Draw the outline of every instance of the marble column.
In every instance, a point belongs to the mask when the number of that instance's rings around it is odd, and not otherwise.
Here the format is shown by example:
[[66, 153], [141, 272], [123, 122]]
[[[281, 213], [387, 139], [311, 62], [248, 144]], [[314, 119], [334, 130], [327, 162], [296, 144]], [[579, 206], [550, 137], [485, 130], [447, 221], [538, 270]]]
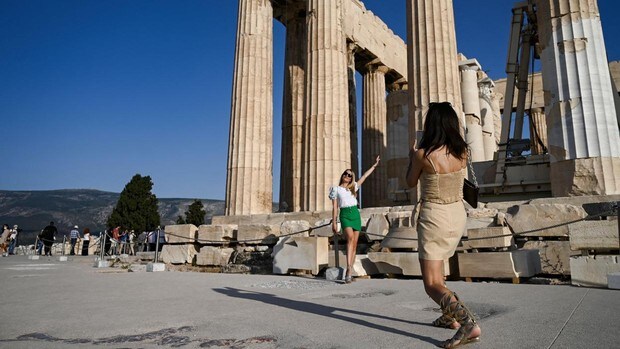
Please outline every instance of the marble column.
[[344, 170], [351, 167], [351, 157], [347, 68], [347, 52], [346, 41], [342, 26], [342, 0], [307, 0], [308, 18], [308, 43], [306, 81], [306, 102], [304, 132], [304, 153], [302, 187], [302, 211], [322, 211], [331, 209], [331, 202], [328, 197], [329, 186], [337, 185], [340, 176]]
[[356, 51], [359, 49], [354, 43], [348, 43], [348, 66], [347, 70], [349, 99], [349, 118], [350, 132], [351, 154], [351, 168], [356, 174], [359, 173], [359, 158], [358, 143], [357, 124], [358, 126], [357, 117], [357, 94], [356, 79], [355, 56]]
[[547, 149], [547, 126], [545, 116], [542, 108], [533, 108], [529, 111], [530, 125], [530, 140], [531, 154], [534, 155], [543, 154], [546, 147]]
[[478, 74], [479, 66], [471, 60], [461, 62], [459, 66], [461, 74], [461, 91], [463, 103], [463, 110], [465, 115], [466, 125], [465, 139], [469, 146], [472, 162], [485, 161], [485, 149], [483, 140], [482, 123], [480, 115], [480, 109], [478, 85]]
[[282, 136], [280, 182], [280, 211], [297, 212], [301, 210], [302, 145], [303, 133], [304, 101], [306, 45], [306, 24], [305, 7], [301, 3], [302, 7], [294, 6], [287, 8], [283, 18], [286, 28], [284, 91], [282, 110]]
[[547, 126], [548, 148], [550, 156], [550, 173], [553, 196], [592, 195], [620, 194], [620, 139], [605, 46], [598, 7], [596, 0], [536, 0], [539, 37]]
[[491, 106], [493, 114], [494, 133], [495, 143], [496, 144], [495, 149], [497, 150], [499, 145], [501, 141], [502, 125], [501, 114], [500, 101], [503, 97], [503, 94], [498, 92], [494, 87], [491, 93]]
[[[387, 149], [385, 157], [381, 159], [387, 170], [387, 193], [390, 205], [401, 204], [408, 197], [410, 191], [407, 185], [405, 176], [407, 167], [409, 162], [409, 141], [408, 126], [409, 120], [407, 83], [391, 84], [388, 88], [388, 93], [386, 98], [387, 118]], [[411, 190], [414, 196], [416, 191]]]
[[480, 113], [482, 125], [482, 134], [484, 149], [484, 155], [485, 161], [493, 160], [495, 151], [497, 150], [497, 146], [494, 134], [495, 130], [494, 113], [492, 105], [492, 91], [494, 84], [490, 78], [486, 77], [478, 81], [479, 102], [480, 108]]
[[239, 0], [238, 22], [230, 126], [226, 190], [226, 215], [242, 215], [272, 212], [272, 163], [273, 83], [272, 78], [273, 52], [273, 9], [270, 1], [260, 0]]
[[[363, 77], [363, 114], [362, 137], [362, 167], [359, 176], [365, 171], [369, 169], [375, 162], [377, 155], [383, 155], [385, 158], [385, 151], [387, 144], [387, 121], [386, 98], [386, 90], [385, 75], [388, 71], [388, 67], [381, 65], [369, 65]], [[363, 207], [376, 207], [386, 200], [387, 196], [387, 179], [386, 166], [380, 164], [375, 170], [371, 176], [366, 179], [362, 191], [362, 201]]]
[[426, 111], [430, 102], [436, 102], [447, 101], [451, 103], [459, 115], [463, 117], [461, 103], [461, 93], [459, 83], [459, 75], [453, 5], [452, 0], [406, 0], [407, 10], [407, 44], [408, 76], [410, 95], [409, 109], [410, 117], [409, 128], [410, 142], [421, 135], [416, 131], [421, 132]]

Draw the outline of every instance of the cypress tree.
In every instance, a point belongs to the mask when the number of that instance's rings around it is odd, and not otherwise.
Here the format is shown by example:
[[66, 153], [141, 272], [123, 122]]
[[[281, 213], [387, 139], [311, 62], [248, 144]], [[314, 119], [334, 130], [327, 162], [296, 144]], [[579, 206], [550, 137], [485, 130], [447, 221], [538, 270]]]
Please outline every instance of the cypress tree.
[[[184, 222], [187, 224], [193, 224], [197, 226], [204, 224], [204, 218], [206, 214], [203, 203], [197, 199], [189, 206], [188, 211], [185, 211], [185, 218]], [[180, 215], [179, 218], [183, 218]]]
[[160, 218], [157, 205], [158, 201], [155, 195], [151, 192], [153, 184], [150, 176], [143, 176], [136, 174], [126, 186], [121, 193], [118, 201], [107, 221], [107, 226], [111, 229], [119, 225], [124, 229], [136, 230], [136, 232], [151, 231], [155, 230], [160, 224]]

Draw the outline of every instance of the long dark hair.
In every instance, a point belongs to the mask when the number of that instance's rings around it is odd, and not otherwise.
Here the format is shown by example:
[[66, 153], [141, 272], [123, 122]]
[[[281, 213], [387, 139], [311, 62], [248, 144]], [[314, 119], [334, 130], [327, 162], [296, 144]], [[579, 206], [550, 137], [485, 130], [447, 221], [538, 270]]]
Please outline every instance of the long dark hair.
[[422, 138], [419, 144], [419, 148], [424, 150], [424, 157], [427, 158], [431, 152], [443, 146], [446, 147], [449, 153], [460, 160], [464, 159], [467, 153], [467, 144], [460, 132], [461, 126], [457, 115], [450, 103], [446, 102], [440, 103], [430, 103], [425, 119]]

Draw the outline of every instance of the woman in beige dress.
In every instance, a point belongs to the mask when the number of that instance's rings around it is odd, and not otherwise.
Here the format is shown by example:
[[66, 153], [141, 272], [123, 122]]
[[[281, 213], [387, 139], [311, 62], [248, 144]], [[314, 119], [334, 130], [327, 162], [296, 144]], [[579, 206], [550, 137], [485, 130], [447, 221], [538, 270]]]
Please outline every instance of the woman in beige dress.
[[421, 194], [417, 209], [419, 213], [417, 228], [419, 243], [419, 256], [425, 291], [442, 309], [443, 315], [433, 322], [434, 326], [458, 329], [452, 338], [442, 343], [443, 348], [454, 348], [463, 344], [478, 341], [481, 331], [475, 320], [474, 316], [455, 294], [446, 287], [443, 272], [444, 260], [452, 256], [465, 230], [466, 222], [466, 213], [462, 199], [462, 190], [467, 159], [467, 145], [460, 133], [461, 128], [457, 114], [448, 102], [431, 103], [425, 119], [423, 135], [418, 148], [413, 147], [410, 152], [410, 162], [407, 172], [407, 182], [410, 187], [416, 187], [419, 181]]

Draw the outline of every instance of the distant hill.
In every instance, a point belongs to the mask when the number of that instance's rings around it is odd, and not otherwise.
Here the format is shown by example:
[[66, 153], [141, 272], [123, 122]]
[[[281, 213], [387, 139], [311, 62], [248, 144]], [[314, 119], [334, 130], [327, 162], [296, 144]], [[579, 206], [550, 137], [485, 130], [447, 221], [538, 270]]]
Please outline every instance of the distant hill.
[[[21, 244], [29, 243], [31, 238], [51, 221], [54, 221], [59, 230], [61, 236], [68, 233], [73, 225], [78, 225], [81, 231], [84, 227], [89, 227], [91, 231], [96, 232], [104, 230], [106, 221], [119, 197], [119, 193], [85, 189], [67, 189], [63, 190], [37, 191], [0, 191], [0, 224], [18, 225], [23, 231]], [[183, 215], [194, 199], [178, 198], [158, 198], [159, 210], [162, 225], [174, 224], [178, 215]], [[205, 207], [206, 215], [206, 223], [210, 223], [211, 219], [214, 215], [223, 215], [225, 211], [225, 202], [221, 200], [200, 199]]]

